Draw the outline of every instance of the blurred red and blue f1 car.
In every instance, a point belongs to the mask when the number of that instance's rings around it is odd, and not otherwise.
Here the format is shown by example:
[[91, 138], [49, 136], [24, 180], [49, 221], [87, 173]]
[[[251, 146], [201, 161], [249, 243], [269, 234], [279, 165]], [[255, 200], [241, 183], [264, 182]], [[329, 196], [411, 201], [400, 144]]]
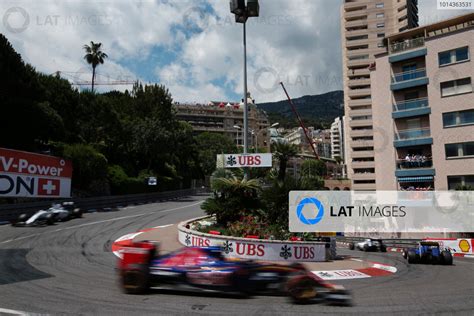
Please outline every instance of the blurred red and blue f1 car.
[[213, 292], [235, 294], [246, 296], [255, 295], [288, 295], [294, 303], [326, 302], [344, 305], [349, 305], [351, 301], [351, 295], [341, 286], [326, 283], [318, 278], [301, 264], [283, 265], [225, 259], [219, 247], [209, 247], [199, 248], [193, 247], [181, 249], [166, 255], [159, 256], [157, 243], [147, 242], [138, 242], [121, 250], [123, 255], [119, 262], [118, 268], [122, 286], [125, 292], [131, 294], [144, 294], [150, 289], [167, 289], [200, 292]]

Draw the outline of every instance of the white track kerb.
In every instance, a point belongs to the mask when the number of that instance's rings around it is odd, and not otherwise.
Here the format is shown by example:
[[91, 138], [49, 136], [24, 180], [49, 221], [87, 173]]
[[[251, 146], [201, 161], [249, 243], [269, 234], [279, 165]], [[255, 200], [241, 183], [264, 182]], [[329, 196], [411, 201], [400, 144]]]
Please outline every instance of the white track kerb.
[[276, 240], [266, 240], [247, 238], [241, 238], [209, 234], [198, 232], [185, 227], [191, 227], [193, 222], [207, 218], [207, 216], [190, 220], [183, 222], [178, 225], [178, 234], [179, 242], [185, 246], [196, 246], [200, 247], [205, 246], [219, 246], [223, 248], [224, 255], [228, 257], [235, 258], [275, 261], [320, 262], [332, 260], [335, 252], [335, 243], [333, 244], [322, 242], [295, 242]]

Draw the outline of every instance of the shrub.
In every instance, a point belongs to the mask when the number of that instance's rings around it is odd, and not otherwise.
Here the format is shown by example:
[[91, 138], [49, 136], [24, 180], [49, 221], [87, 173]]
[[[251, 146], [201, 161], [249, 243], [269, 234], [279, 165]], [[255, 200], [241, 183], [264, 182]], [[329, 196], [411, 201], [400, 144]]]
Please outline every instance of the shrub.
[[209, 215], [215, 215], [217, 223], [224, 226], [229, 222], [234, 222], [240, 219], [242, 215], [250, 214], [258, 209], [260, 205], [258, 194], [260, 190], [260, 186], [258, 181], [254, 179], [248, 180], [233, 177], [231, 178], [217, 178], [212, 180], [211, 187], [214, 191], [213, 196], [205, 201], [201, 208]]
[[107, 160], [104, 155], [95, 150], [92, 146], [83, 144], [76, 144], [72, 145], [64, 144], [63, 153], [64, 158], [71, 160], [73, 165], [73, 172], [72, 183], [74, 188], [85, 192], [88, 194], [107, 194], [108, 190], [107, 185]]

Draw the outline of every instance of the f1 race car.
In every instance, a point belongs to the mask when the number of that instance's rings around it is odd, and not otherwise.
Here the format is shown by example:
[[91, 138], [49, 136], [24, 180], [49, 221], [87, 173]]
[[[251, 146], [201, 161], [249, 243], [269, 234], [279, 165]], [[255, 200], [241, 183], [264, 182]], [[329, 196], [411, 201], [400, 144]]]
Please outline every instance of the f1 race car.
[[158, 289], [167, 289], [200, 292], [211, 292], [235, 294], [246, 296], [259, 294], [264, 295], [280, 294], [287, 295], [296, 303], [307, 303], [315, 301], [322, 301], [345, 305], [350, 304], [351, 298], [349, 293], [341, 286], [329, 284], [319, 279], [300, 264], [282, 265], [225, 259], [219, 247], [186, 247], [161, 257], [158, 253], [157, 243], [145, 242], [135, 243], [131, 246], [122, 248], [123, 257], [119, 261], [118, 268], [122, 287], [127, 294], [141, 294], [147, 292], [149, 288]]
[[449, 250], [442, 250], [438, 242], [433, 242], [423, 241], [419, 242], [417, 248], [412, 248], [404, 249], [402, 254], [409, 264], [418, 263], [438, 264], [451, 265], [453, 264], [453, 256]]
[[382, 240], [380, 239], [367, 238], [364, 241], [356, 243], [350, 243], [349, 245], [349, 249], [352, 250], [356, 249], [356, 248], [363, 251], [377, 251], [386, 252], [387, 250], [385, 245], [384, 245]]
[[64, 202], [61, 204], [53, 204], [49, 209], [45, 210], [40, 210], [32, 215], [25, 214], [21, 214], [16, 221], [12, 222], [12, 226], [31, 226], [48, 225], [52, 225], [58, 221], [65, 221], [69, 220], [73, 218], [78, 218], [82, 217], [83, 213], [81, 209], [75, 207], [74, 202]]

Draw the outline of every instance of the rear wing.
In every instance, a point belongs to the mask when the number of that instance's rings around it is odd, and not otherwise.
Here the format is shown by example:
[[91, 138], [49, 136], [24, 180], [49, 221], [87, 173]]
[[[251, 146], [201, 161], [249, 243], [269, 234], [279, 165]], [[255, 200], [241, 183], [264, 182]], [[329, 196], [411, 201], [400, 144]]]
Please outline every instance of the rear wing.
[[132, 269], [137, 268], [142, 265], [149, 265], [152, 259], [158, 255], [159, 249], [159, 242], [145, 241], [140, 241], [132, 244], [121, 249], [122, 257], [118, 263], [118, 268], [122, 270], [128, 269]]

